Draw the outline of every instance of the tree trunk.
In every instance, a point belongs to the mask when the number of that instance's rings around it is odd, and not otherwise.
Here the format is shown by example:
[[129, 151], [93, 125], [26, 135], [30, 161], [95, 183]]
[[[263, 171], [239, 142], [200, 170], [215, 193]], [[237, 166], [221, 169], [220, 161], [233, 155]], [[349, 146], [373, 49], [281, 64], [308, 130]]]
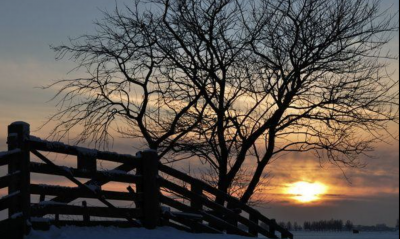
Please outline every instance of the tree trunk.
[[269, 135], [267, 152], [261, 161], [258, 165], [255, 173], [250, 183], [245, 192], [240, 200], [244, 203], [247, 204], [250, 200], [256, 190], [261, 178], [266, 166], [267, 166], [270, 161], [274, 155], [275, 145], [276, 130], [274, 128], [270, 130]]
[[[229, 185], [227, 181], [227, 168], [225, 167], [221, 167], [219, 171], [218, 185], [218, 189], [223, 192], [227, 194], [228, 194], [228, 185]], [[225, 201], [223, 197], [217, 196], [216, 199], [216, 203], [221, 204], [219, 205], [224, 205]]]

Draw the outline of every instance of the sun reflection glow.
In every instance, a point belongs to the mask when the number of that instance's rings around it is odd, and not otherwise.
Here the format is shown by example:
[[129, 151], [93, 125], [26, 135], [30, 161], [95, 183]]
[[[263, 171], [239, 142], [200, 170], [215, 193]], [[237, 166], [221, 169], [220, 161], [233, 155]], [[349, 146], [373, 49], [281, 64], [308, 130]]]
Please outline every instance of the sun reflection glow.
[[320, 183], [298, 182], [296, 182], [298, 183], [290, 184], [287, 191], [288, 194], [293, 195], [293, 199], [294, 199], [299, 202], [304, 203], [311, 203], [320, 200], [322, 195], [324, 195], [327, 191], [327, 186], [324, 185]]

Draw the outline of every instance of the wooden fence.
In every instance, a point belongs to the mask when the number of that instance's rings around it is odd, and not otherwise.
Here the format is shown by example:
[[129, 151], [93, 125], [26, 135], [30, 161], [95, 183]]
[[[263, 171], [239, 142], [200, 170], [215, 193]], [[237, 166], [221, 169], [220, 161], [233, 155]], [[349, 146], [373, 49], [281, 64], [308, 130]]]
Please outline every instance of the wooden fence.
[[[51, 225], [60, 226], [72, 225], [79, 226], [100, 226], [143, 227], [151, 229], [161, 226], [169, 226], [195, 233], [224, 233], [255, 237], [260, 235], [270, 238], [293, 238], [292, 234], [278, 225], [275, 220], [269, 219], [253, 208], [203, 182], [170, 167], [160, 164], [157, 153], [153, 151], [144, 151], [135, 156], [104, 152], [66, 145], [61, 143], [44, 141], [30, 135], [28, 123], [18, 122], [9, 126], [8, 145], [8, 151], [0, 154], [0, 166], [8, 166], [8, 174], [0, 179], [0, 189], [8, 188], [8, 194], [0, 199], [0, 211], [8, 209], [8, 218], [0, 223], [0, 235], [5, 235], [10, 239], [21, 239], [33, 229], [38, 230], [44, 230], [49, 229]], [[35, 184], [31, 182], [31, 173], [66, 177], [76, 187], [64, 187], [57, 185], [49, 185]], [[77, 168], [60, 167], [48, 158], [49, 153], [68, 155], [77, 157]], [[135, 187], [128, 187], [125, 191], [105, 191], [101, 187], [111, 182], [127, 183]], [[107, 161], [120, 164], [114, 170], [97, 170], [97, 160]], [[71, 205], [76, 199], [95, 199], [104, 206], [91, 206], [84, 200], [81, 205]], [[118, 207], [117, 201], [133, 202], [131, 207]], [[65, 220], [62, 216], [79, 216], [81, 220]], [[214, 197], [224, 199], [225, 203], [221, 204], [215, 202]], [[40, 159], [40, 163], [31, 161], [31, 154]], [[31, 202], [32, 196], [39, 196], [39, 201], [35, 203]], [[89, 179], [83, 184], [79, 179]]]

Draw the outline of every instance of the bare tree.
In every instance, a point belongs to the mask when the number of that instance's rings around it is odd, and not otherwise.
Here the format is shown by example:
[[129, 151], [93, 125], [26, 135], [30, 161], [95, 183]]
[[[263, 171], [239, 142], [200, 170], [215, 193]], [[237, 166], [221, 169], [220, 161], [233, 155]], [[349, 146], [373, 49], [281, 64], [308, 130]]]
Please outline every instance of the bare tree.
[[391, 39], [391, 34], [397, 30], [392, 19], [379, 9], [380, 1], [348, 0], [152, 0], [145, 2], [137, 0], [134, 7], [107, 13], [104, 21], [99, 22], [97, 35], [87, 35], [55, 48], [61, 59], [69, 53], [92, 77], [58, 82], [54, 86], [60, 86], [61, 111], [52, 118], [60, 122], [54, 132], [62, 135], [77, 126], [84, 126], [80, 139], [108, 142], [113, 125], [124, 125], [117, 128], [123, 136], [145, 139], [148, 146], [159, 151], [161, 157], [177, 159], [199, 159], [210, 168], [202, 176], [221, 190], [239, 197], [247, 204], [256, 191], [269, 163], [286, 152], [314, 152], [320, 160], [326, 160], [338, 166], [360, 167], [359, 156], [371, 150], [372, 144], [386, 136], [389, 122], [398, 122], [398, 82], [391, 79], [385, 70], [390, 56], [381, 53], [382, 49]]
[[[392, 16], [387, 16], [379, 10], [380, 1], [344, 0], [300, 0], [296, 1], [261, 1], [251, 7], [252, 11], [247, 11], [243, 5], [239, 5], [241, 16], [240, 26], [245, 28], [250, 39], [236, 61], [216, 80], [214, 100], [219, 103], [211, 107], [195, 130], [196, 136], [181, 145], [177, 152], [186, 151], [210, 164], [218, 178], [218, 188], [226, 192], [238, 187], [237, 182], [245, 186], [240, 195], [242, 202], [248, 203], [257, 188], [268, 164], [274, 159], [287, 152], [313, 152], [321, 161], [326, 160], [338, 166], [361, 167], [360, 156], [372, 150], [373, 143], [383, 139], [388, 134], [387, 127], [390, 122], [398, 122], [398, 82], [391, 79], [385, 70], [390, 56], [381, 54], [382, 48], [391, 40], [391, 34], [399, 29], [394, 25]], [[256, 165], [254, 171], [243, 177], [243, 169], [249, 171], [252, 165]]]
[[354, 223], [352, 221], [348, 220], [345, 225], [346, 230], [348, 231], [352, 231], [354, 228]]
[[193, 66], [189, 56], [179, 54], [183, 50], [170, 35], [163, 34], [164, 27], [158, 22], [162, 21], [162, 15], [154, 16], [152, 12], [140, 12], [141, 1], [136, 1], [134, 8], [127, 8], [124, 12], [117, 9], [112, 13], [105, 12], [105, 20], [96, 22], [97, 34], [93, 35], [87, 35], [71, 40], [70, 44], [53, 47], [57, 54], [57, 58], [61, 59], [68, 55], [78, 63], [78, 69], [84, 68], [90, 76], [86, 78], [59, 81], [49, 87], [59, 87], [59, 91], [55, 98], [59, 100], [60, 111], [50, 119], [58, 122], [52, 134], [61, 138], [66, 136], [72, 129], [80, 127], [81, 131], [78, 142], [88, 141], [95, 142], [98, 147], [107, 146], [116, 130], [124, 137], [144, 139], [147, 147], [152, 149], [159, 150], [161, 156], [166, 154], [174, 143], [185, 136], [189, 132], [200, 122], [202, 113], [206, 109], [206, 105], [202, 99], [204, 92], [204, 86], [191, 83], [205, 80], [200, 83], [206, 85], [207, 79], [198, 80], [200, 72]]
[[[257, 142], [257, 137], [265, 137], [265, 147], [250, 185], [241, 200], [247, 202], [251, 197], [265, 168], [271, 160], [286, 152], [302, 152], [313, 151], [320, 160], [326, 160], [338, 166], [358, 167], [362, 165], [358, 157], [372, 149], [372, 144], [385, 138], [389, 121], [398, 123], [398, 81], [393, 80], [387, 73], [385, 60], [392, 59], [389, 55], [381, 54], [383, 47], [390, 41], [392, 33], [398, 30], [392, 17], [380, 11], [380, 1], [346, 0], [300, 0], [296, 1], [271, 2], [268, 10], [255, 18], [260, 20], [266, 15], [273, 16], [268, 22], [268, 27], [262, 29], [252, 43], [253, 52], [258, 56], [257, 61], [264, 79], [260, 86], [263, 91], [269, 93], [265, 109], [256, 120], [256, 127], [252, 128], [249, 136], [243, 139], [247, 145]], [[241, 167], [243, 160], [239, 159], [233, 167], [230, 177]], [[234, 125], [246, 124], [244, 120], [239, 119]]]

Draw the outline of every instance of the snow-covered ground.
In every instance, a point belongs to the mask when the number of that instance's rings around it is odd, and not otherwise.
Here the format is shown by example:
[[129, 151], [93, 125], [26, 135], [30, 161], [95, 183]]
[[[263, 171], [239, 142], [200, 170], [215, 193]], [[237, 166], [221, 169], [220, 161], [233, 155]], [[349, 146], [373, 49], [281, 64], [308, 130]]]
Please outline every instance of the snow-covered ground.
[[[170, 228], [166, 228], [150, 231], [143, 229], [129, 229], [105, 228], [81, 228], [68, 227], [61, 229], [53, 228], [48, 232], [38, 232], [34, 231], [27, 239], [246, 239], [243, 237], [228, 235], [191, 234], [183, 232]], [[294, 239], [399, 239], [399, 233], [363, 233], [358, 235], [354, 235], [349, 233], [297, 233]]]
[[243, 237], [227, 235], [218, 235], [196, 234], [192, 234], [180, 231], [170, 228], [162, 228], [155, 230], [150, 231], [145, 229], [119, 229], [110, 227], [108, 228], [79, 228], [69, 227], [58, 229], [53, 227], [49, 232], [32, 232], [30, 236], [27, 237], [27, 239], [243, 239]]
[[295, 233], [295, 239], [399, 239], [399, 233], [393, 233], [389, 232], [381, 233], [371, 233], [365, 232], [360, 234], [344, 233], [315, 233], [301, 232], [299, 233]]

